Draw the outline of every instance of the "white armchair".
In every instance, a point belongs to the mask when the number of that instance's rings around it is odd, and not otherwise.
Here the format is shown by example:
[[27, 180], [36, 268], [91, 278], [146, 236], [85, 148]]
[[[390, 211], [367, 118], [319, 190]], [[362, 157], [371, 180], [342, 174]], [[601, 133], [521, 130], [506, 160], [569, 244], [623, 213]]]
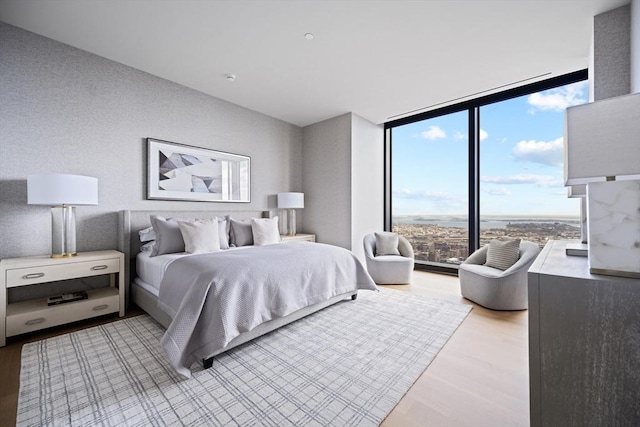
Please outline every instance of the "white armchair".
[[540, 250], [537, 244], [527, 241], [520, 241], [520, 256], [516, 263], [506, 270], [502, 270], [484, 265], [487, 258], [488, 244], [477, 250], [460, 265], [459, 276], [462, 296], [484, 307], [495, 310], [523, 310], [528, 308], [528, 270], [536, 258]]
[[414, 254], [411, 245], [407, 239], [402, 236], [398, 236], [398, 250], [401, 255], [382, 255], [376, 256], [376, 236], [372, 233], [365, 235], [363, 242], [367, 269], [376, 284], [409, 284], [414, 266]]

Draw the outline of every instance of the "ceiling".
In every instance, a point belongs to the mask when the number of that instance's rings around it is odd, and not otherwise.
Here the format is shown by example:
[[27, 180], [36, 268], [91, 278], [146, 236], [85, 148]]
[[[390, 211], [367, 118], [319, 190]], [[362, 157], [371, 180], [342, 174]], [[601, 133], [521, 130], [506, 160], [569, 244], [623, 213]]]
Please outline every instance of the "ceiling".
[[[421, 111], [588, 67], [593, 16], [626, 4], [630, 0], [439, 0], [417, 1], [222, 1], [31, 0], [0, 0], [0, 20], [293, 124], [304, 126], [351, 111], [377, 124], [417, 111]], [[230, 73], [237, 77], [232, 83], [225, 78]], [[306, 40], [305, 33], [313, 33], [314, 39]]]

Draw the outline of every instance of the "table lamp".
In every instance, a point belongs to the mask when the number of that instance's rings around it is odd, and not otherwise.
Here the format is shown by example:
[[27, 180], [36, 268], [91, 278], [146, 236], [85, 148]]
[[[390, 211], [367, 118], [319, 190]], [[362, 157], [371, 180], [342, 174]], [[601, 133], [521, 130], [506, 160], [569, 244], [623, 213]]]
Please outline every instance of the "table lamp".
[[300, 209], [304, 208], [304, 194], [297, 192], [277, 193], [277, 207], [280, 209], [287, 209], [287, 219], [286, 234], [290, 236], [296, 236], [296, 226], [295, 209]]
[[76, 255], [76, 239], [75, 206], [82, 205], [97, 205], [98, 199], [98, 179], [93, 177], [65, 174], [36, 174], [27, 176], [27, 186], [28, 204], [35, 205], [44, 205], [51, 206], [52, 226], [52, 258], [71, 257]]
[[570, 186], [586, 183], [587, 225], [587, 238], [590, 273], [630, 277], [640, 277], [640, 92], [567, 108], [565, 118], [565, 158], [564, 167], [565, 185]]

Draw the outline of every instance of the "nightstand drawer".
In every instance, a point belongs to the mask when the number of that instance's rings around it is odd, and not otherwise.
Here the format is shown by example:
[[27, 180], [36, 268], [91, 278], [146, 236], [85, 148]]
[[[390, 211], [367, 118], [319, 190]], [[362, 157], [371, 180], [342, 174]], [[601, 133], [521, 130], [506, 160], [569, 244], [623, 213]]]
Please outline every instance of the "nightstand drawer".
[[7, 311], [6, 328], [6, 336], [12, 336], [47, 328], [119, 311], [119, 294], [113, 287], [89, 291], [89, 298], [85, 300], [61, 304], [54, 306], [48, 306], [45, 300], [30, 301], [25, 303], [10, 304]]
[[6, 284], [7, 288], [47, 282], [114, 273], [119, 272], [120, 268], [118, 258], [76, 262], [69, 262], [57, 265], [47, 265], [36, 267], [9, 269], [6, 272]]

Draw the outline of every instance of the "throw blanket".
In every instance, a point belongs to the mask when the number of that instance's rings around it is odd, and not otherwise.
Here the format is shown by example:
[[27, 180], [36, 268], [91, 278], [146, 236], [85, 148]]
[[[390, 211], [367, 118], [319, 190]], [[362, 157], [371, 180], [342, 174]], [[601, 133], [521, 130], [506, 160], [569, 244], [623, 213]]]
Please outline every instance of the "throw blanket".
[[177, 372], [186, 377], [191, 377], [190, 366], [195, 362], [210, 356], [215, 352], [222, 349], [234, 338], [267, 321], [286, 316], [302, 308], [322, 302], [334, 296], [359, 289], [377, 290], [375, 284], [354, 254], [346, 249], [318, 243], [303, 242], [269, 245], [188, 256], [173, 261], [166, 270], [159, 292], [159, 307], [174, 319], [160, 342]]

